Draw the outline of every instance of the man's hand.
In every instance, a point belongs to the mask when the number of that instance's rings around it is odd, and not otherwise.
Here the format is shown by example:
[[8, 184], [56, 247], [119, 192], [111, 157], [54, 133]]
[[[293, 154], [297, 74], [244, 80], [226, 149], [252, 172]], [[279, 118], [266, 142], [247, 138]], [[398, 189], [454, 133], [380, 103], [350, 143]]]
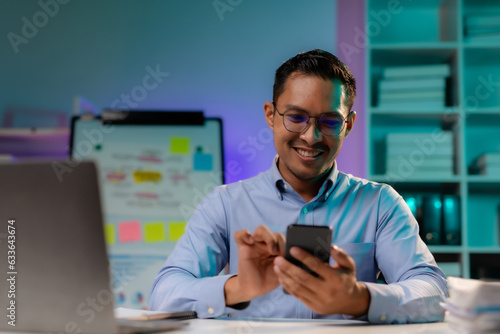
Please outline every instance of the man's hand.
[[249, 301], [274, 289], [279, 286], [278, 279], [273, 269], [274, 265], [274, 259], [278, 256], [284, 256], [285, 242], [285, 237], [280, 233], [272, 233], [266, 226], [260, 225], [254, 232], [252, 236], [248, 230], [241, 230], [236, 232], [234, 236], [238, 249], [238, 255], [239, 259], [238, 268], [238, 274], [227, 281], [224, 287], [226, 305], [234, 305], [243, 302]]
[[292, 295], [296, 297], [316, 313], [325, 315], [334, 314], [341, 314], [359, 316], [367, 314], [370, 302], [370, 295], [367, 287], [356, 280], [354, 260], [343, 250], [335, 246], [331, 247], [331, 256], [336, 262], [331, 268], [328, 263], [322, 262], [312, 255], [297, 247], [292, 247], [290, 251], [292, 256], [302, 262], [309, 268], [318, 274], [317, 278], [289, 262], [280, 256], [275, 259], [274, 269], [283, 288]]

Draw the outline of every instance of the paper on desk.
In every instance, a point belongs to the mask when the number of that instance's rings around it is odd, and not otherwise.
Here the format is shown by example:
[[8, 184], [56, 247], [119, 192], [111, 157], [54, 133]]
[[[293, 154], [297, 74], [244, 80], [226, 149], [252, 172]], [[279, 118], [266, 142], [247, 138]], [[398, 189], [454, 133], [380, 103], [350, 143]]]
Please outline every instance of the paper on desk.
[[165, 313], [160, 311], [155, 311], [136, 309], [126, 308], [122, 307], [114, 308], [114, 312], [115, 318], [120, 319], [137, 319], [141, 318], [145, 316], [160, 314]]
[[478, 307], [483, 306], [490, 307], [495, 305], [500, 307], [500, 282], [486, 281], [471, 279], [466, 279], [455, 277], [449, 277], [448, 280], [450, 287], [451, 298], [456, 306], [469, 308], [470, 307]]
[[450, 291], [450, 298], [445, 300], [443, 307], [447, 310], [445, 320], [449, 325], [451, 329], [458, 333], [483, 333], [500, 332], [500, 282], [491, 282], [453, 277], [448, 277], [448, 283]]
[[160, 311], [156, 311], [142, 310], [126, 308], [115, 308], [115, 318], [118, 320], [136, 320], [140, 321], [157, 320], [173, 319], [178, 320], [183, 320], [197, 318], [197, 315], [195, 311], [166, 312]]

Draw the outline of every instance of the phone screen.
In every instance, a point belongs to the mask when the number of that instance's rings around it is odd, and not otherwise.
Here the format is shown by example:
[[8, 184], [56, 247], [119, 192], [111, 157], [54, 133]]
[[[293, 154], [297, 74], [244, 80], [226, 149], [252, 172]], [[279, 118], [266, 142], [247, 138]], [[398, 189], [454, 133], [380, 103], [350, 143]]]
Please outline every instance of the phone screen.
[[286, 249], [285, 258], [292, 263], [302, 268], [317, 277], [318, 275], [301, 262], [291, 256], [289, 252], [291, 247], [296, 246], [301, 248], [317, 258], [324, 262], [329, 262], [332, 237], [332, 229], [328, 226], [317, 226], [293, 224], [288, 226], [286, 236]]

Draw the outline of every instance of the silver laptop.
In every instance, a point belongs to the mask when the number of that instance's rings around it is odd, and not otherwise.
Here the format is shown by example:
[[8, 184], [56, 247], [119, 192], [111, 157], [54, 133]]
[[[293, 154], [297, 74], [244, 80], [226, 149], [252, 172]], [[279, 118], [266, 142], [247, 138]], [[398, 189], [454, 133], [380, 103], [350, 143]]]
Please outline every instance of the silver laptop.
[[182, 321], [170, 320], [144, 324], [126, 323], [126, 330], [120, 329], [114, 317], [113, 291], [110, 286], [109, 266], [104, 237], [103, 222], [96, 167], [92, 162], [79, 162], [71, 167], [66, 163], [46, 162], [0, 164], [0, 250], [2, 277], [0, 281], [0, 304], [3, 310], [0, 320], [0, 330], [61, 333], [90, 333], [147, 332], [172, 329], [186, 324]]

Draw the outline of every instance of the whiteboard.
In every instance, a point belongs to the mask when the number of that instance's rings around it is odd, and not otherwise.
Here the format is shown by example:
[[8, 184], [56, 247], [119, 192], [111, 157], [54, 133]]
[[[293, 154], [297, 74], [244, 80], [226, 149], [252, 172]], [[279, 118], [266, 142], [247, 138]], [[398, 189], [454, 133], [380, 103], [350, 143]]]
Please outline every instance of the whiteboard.
[[104, 227], [111, 267], [116, 307], [146, 308], [150, 289], [155, 276], [183, 233], [185, 225], [199, 201], [215, 187], [224, 183], [222, 123], [221, 118], [204, 118], [202, 112], [105, 111], [100, 117], [88, 116], [72, 117], [70, 156], [75, 160], [94, 160], [98, 167], [101, 197], [105, 222]]

